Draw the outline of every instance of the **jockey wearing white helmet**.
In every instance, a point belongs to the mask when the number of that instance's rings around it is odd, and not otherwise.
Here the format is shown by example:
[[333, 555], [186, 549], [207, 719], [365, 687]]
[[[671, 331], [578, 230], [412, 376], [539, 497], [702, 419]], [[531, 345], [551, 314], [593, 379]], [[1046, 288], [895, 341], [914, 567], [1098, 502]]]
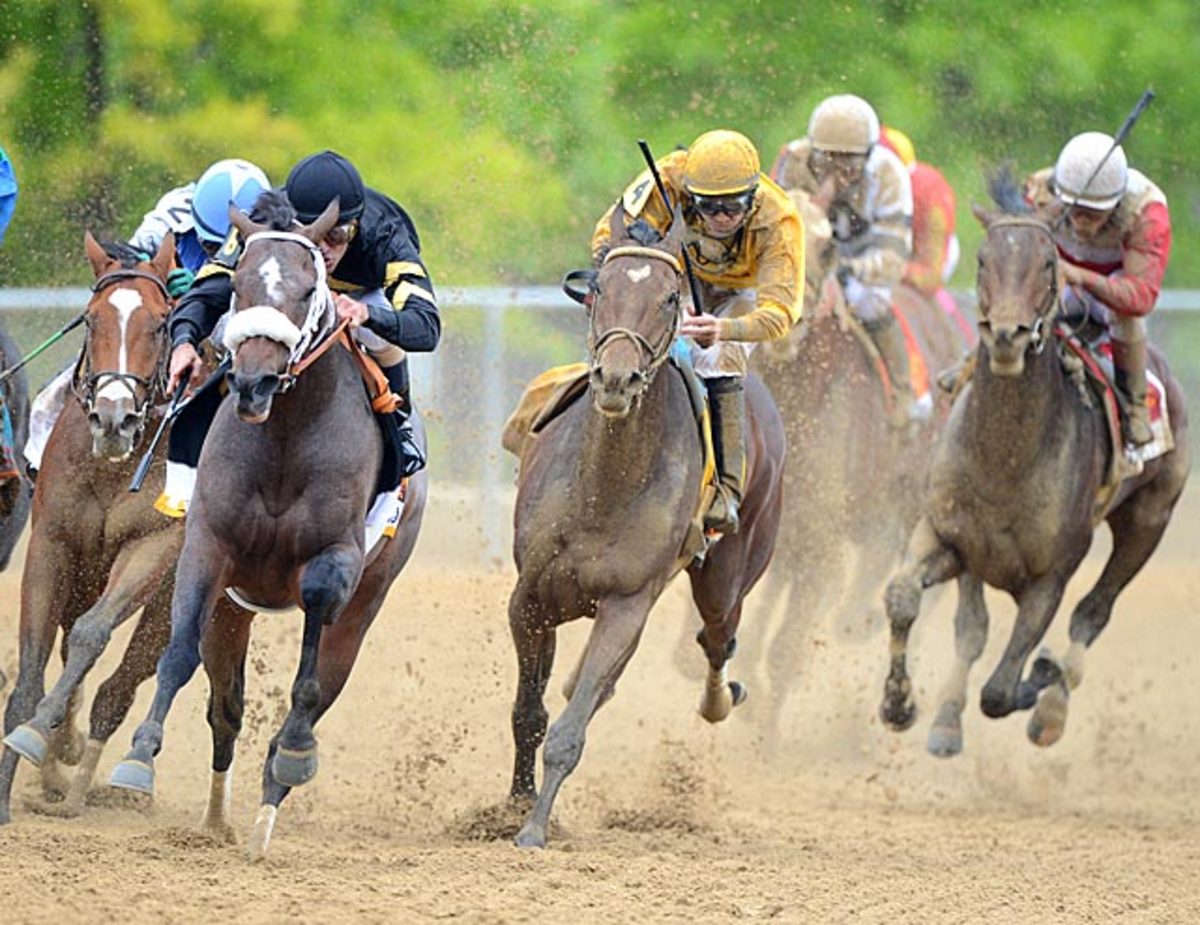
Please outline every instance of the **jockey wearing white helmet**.
[[1064, 284], [1064, 310], [1068, 316], [1088, 317], [1110, 327], [1117, 381], [1129, 400], [1125, 429], [1126, 442], [1137, 446], [1153, 439], [1146, 402], [1147, 348], [1145, 318], [1155, 307], [1170, 252], [1172, 233], [1167, 199], [1161, 190], [1142, 173], [1129, 167], [1124, 150], [1108, 134], [1087, 131], [1072, 138], [1061, 151], [1055, 165], [1032, 174], [1026, 182], [1026, 198], [1052, 222], [1060, 257], [1060, 269]]

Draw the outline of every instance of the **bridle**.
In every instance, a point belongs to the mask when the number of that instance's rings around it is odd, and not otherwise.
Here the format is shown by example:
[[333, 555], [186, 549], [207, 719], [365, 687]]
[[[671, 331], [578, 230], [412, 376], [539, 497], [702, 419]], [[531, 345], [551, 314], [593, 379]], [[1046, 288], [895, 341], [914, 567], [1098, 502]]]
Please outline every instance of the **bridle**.
[[[92, 314], [90, 308], [84, 319], [88, 332], [72, 381], [72, 390], [89, 416], [94, 412], [98, 393], [111, 383], [123, 383], [130, 391], [134, 401], [133, 412], [138, 419], [138, 433], [142, 430], [149, 407], [165, 396], [169, 355], [167, 333], [167, 312], [164, 313], [154, 336], [161, 341], [154, 373], [148, 378], [133, 373], [111, 370], [92, 372], [92, 359], [89, 347], [92, 329]], [[173, 302], [164, 281], [154, 274], [131, 268], [122, 268], [102, 275], [92, 284], [91, 291], [97, 295], [111, 286], [127, 279], [144, 279], [153, 283], [168, 306]]]
[[[1035, 320], [1030, 329], [1030, 347], [1035, 354], [1040, 354], [1044, 349], [1046, 342], [1046, 322], [1058, 309], [1061, 296], [1057, 258], [1057, 245], [1051, 229], [1047, 223], [1035, 218], [1023, 216], [1003, 216], [988, 224], [987, 232], [990, 237], [994, 229], [1010, 227], [1024, 227], [1033, 228], [1045, 234], [1049, 240], [1055, 257], [1053, 265], [1051, 282], [1042, 300], [1035, 309]], [[989, 324], [987, 317], [981, 317], [978, 324], [981, 328]]]
[[262, 240], [285, 241], [302, 245], [310, 253], [316, 274], [316, 281], [301, 325], [297, 326], [277, 306], [262, 304], [236, 310], [236, 292], [231, 301], [233, 313], [225, 330], [223, 343], [233, 355], [244, 341], [253, 337], [265, 337], [280, 344], [289, 350], [286, 373], [280, 377], [279, 393], [285, 392], [293, 386], [297, 377], [309, 364], [308, 359], [329, 337], [335, 326], [335, 314], [332, 296], [327, 284], [325, 264], [319, 247], [303, 235], [291, 232], [266, 230], [253, 233], [245, 241], [243, 259], [252, 243]]
[[[632, 341], [646, 362], [636, 371], [647, 386], [659, 368], [669, 355], [671, 347], [678, 334], [682, 316], [677, 310], [673, 315], [672, 323], [661, 340], [653, 344], [639, 332], [627, 327], [613, 326], [597, 334], [595, 326], [595, 305], [593, 304], [589, 317], [588, 344], [590, 370], [597, 370], [603, 350], [622, 339]], [[609, 250], [603, 261], [602, 267], [619, 258], [634, 257], [656, 259], [667, 263], [675, 272], [678, 285], [683, 279], [683, 269], [679, 260], [668, 252], [652, 247], [629, 245], [615, 247]], [[601, 296], [599, 288], [593, 287], [594, 297], [598, 301]]]

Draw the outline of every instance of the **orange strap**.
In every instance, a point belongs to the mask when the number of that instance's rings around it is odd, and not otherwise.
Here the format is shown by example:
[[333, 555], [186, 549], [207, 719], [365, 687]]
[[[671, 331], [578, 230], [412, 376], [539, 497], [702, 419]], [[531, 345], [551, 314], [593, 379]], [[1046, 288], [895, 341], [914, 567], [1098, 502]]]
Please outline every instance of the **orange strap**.
[[316, 348], [291, 367], [290, 373], [295, 378], [301, 374], [337, 342], [350, 353], [358, 368], [362, 379], [367, 387], [372, 409], [377, 414], [393, 413], [401, 403], [400, 397], [392, 392], [386, 377], [375, 360], [369, 356], [354, 343], [348, 331], [349, 319], [344, 319], [324, 341]]

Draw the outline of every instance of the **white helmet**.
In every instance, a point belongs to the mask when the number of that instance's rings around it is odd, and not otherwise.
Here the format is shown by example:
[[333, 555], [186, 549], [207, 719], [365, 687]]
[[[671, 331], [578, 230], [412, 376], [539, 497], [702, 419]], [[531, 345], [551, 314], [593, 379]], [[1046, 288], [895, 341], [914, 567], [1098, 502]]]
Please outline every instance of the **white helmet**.
[[1054, 188], [1059, 198], [1065, 203], [1099, 211], [1106, 211], [1115, 207], [1125, 193], [1128, 173], [1127, 157], [1119, 145], [1114, 148], [1114, 138], [1102, 132], [1087, 132], [1074, 136], [1063, 148], [1054, 167]]
[[814, 148], [828, 152], [866, 154], [880, 139], [880, 125], [878, 117], [872, 106], [865, 100], [853, 94], [842, 94], [828, 97], [815, 108], [810, 118], [807, 134]]

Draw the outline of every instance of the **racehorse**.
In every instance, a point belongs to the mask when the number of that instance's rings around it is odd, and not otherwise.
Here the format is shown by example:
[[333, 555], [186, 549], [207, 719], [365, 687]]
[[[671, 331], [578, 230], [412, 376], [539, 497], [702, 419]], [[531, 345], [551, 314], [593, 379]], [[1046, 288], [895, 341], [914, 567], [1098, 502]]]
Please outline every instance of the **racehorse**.
[[[762, 646], [771, 683], [772, 724], [777, 725], [787, 690], [794, 682], [815, 620], [834, 614], [841, 632], [859, 635], [885, 578], [898, 562], [909, 530], [918, 515], [930, 449], [948, 410], [948, 401], [935, 389], [930, 391], [934, 406], [928, 420], [901, 433], [888, 425], [889, 386], [882, 377], [879, 356], [867, 332], [852, 318], [835, 282], [836, 254], [816, 229], [829, 226], [803, 191], [790, 192], [806, 223], [808, 288], [828, 298], [809, 301], [804, 319], [786, 340], [769, 344], [757, 353], [755, 367], [774, 396], [784, 420], [789, 451], [785, 474], [784, 511], [778, 544], [783, 567], [773, 569], [767, 581], [785, 602], [783, 622]], [[966, 343], [945, 310], [904, 284], [892, 288], [893, 300], [913, 336], [931, 376], [960, 359]]]
[[[166, 318], [171, 305], [164, 281], [174, 261], [174, 239], [168, 235], [151, 261], [121, 243], [102, 246], [88, 232], [84, 246], [96, 277], [86, 312], [87, 335], [72, 384], [76, 401], [68, 402], [50, 436], [33, 497], [33, 526], [22, 579], [18, 677], [5, 712], [6, 750], [0, 762], [0, 819], [8, 821], [10, 796], [18, 755], [42, 767], [46, 796], [66, 795], [56, 814], [78, 814], [105, 744], [129, 711], [138, 685], [149, 676], [166, 641], [173, 569], [182, 541], [182, 525], [158, 513], [152, 505], [164, 471], [161, 462], [151, 470], [151, 483], [141, 495], [127, 490], [149, 428], [160, 414], [168, 349]], [[145, 607], [119, 667], [99, 688], [93, 702], [86, 745], [73, 726], [83, 678], [102, 653], [115, 628]], [[45, 671], [59, 628], [63, 634], [64, 671], [48, 695], [43, 696]], [[80, 765], [69, 786], [60, 781], [59, 762]]]
[[[1113, 461], [1109, 422], [1097, 397], [1064, 369], [1055, 317], [1061, 307], [1057, 255], [1051, 228], [1025, 210], [1012, 176], [1000, 176], [992, 193], [1005, 212], [974, 210], [988, 233], [979, 251], [977, 283], [981, 333], [972, 378], [957, 399], [932, 461], [930, 492], [900, 568], [886, 588], [886, 607], [891, 626], [891, 665], [881, 709], [883, 720], [898, 731], [911, 725], [916, 715], [906, 664], [907, 641], [924, 588], [957, 577], [959, 596], [955, 622], [957, 659], [927, 742], [930, 752], [946, 757], [962, 749], [961, 714], [965, 704], [968, 671], [984, 647], [988, 618], [983, 596], [984, 584], [1009, 592], [1019, 607], [1014, 628], [1000, 662], [981, 691], [982, 711], [993, 718], [1036, 706], [1026, 730], [1035, 744], [1051, 745], [1065, 730], [1069, 692], [1082, 681], [1084, 653], [1108, 623], [1117, 595], [1141, 569], [1159, 542], [1189, 473], [1187, 422], [1181, 391], [1161, 354], [1152, 349], [1151, 368], [1163, 383], [1176, 448], [1146, 463], [1141, 474], [1124, 480], [1114, 492], [1104, 492]], [[1073, 610], [1069, 628], [1070, 646], [1061, 661], [1044, 652], [1035, 660], [1028, 678], [1022, 680], [1026, 662], [1052, 621], [1068, 582], [1091, 546], [1094, 527], [1106, 519], [1112, 534], [1112, 550], [1098, 581]], [[1124, 452], [1118, 434], [1115, 452]]]
[[318, 246], [339, 215], [336, 199], [310, 226], [296, 226], [294, 212], [281, 192], [261, 196], [252, 220], [234, 209], [229, 213], [246, 246], [234, 273], [235, 312], [223, 338], [231, 351], [230, 394], [220, 406], [203, 447], [172, 602], [170, 640], [159, 662], [156, 693], [148, 717], [134, 734], [132, 749], [112, 773], [113, 785], [148, 793], [154, 791], [153, 759], [162, 746], [163, 724], [174, 697], [202, 661], [210, 681], [209, 721], [213, 739], [212, 779], [205, 827], [220, 838], [233, 838], [229, 822], [230, 770], [243, 713], [245, 663], [252, 613], [213, 611], [228, 589], [260, 610], [300, 607], [304, 612], [302, 646], [287, 718], [271, 742], [263, 771], [262, 804], [247, 847], [251, 858], [261, 858], [267, 850], [280, 804], [292, 788], [310, 781], [317, 771], [317, 745], [312, 728], [343, 689], [368, 629], [415, 544], [428, 491], [425, 472], [412, 477], [395, 537], [366, 550], [364, 524], [383, 456], [383, 441], [354, 358], [334, 335], [335, 315]]
[[[593, 282], [590, 308], [588, 397], [569, 406], [532, 441], [522, 459], [515, 510], [514, 556], [519, 575], [509, 602], [509, 622], [518, 658], [519, 680], [512, 716], [515, 756], [511, 795], [515, 804], [534, 803], [516, 844], [542, 848], [554, 798], [581, 757], [587, 723], [609, 696], [636, 647], [652, 606], [672, 577], [686, 567], [704, 624], [698, 638], [710, 665], [700, 712], [711, 722], [721, 721], [744, 696], [744, 688], [726, 678], [745, 597], [769, 565], [778, 526], [784, 445], [782, 422], [768, 393], [756, 379], [747, 380], [747, 475], [739, 532], [719, 538], [699, 563], [685, 547], [700, 505], [704, 470], [702, 440], [687, 383], [675, 369], [664, 371], [680, 322], [680, 241], [675, 234], [659, 242], [650, 231], [631, 239], [619, 207], [612, 218], [612, 248]], [[543, 700], [554, 659], [556, 627], [581, 616], [594, 621], [582, 658], [565, 686], [570, 703], [545, 737], [548, 717]], [[545, 736], [544, 777], [540, 793], [535, 782], [536, 753]]]

